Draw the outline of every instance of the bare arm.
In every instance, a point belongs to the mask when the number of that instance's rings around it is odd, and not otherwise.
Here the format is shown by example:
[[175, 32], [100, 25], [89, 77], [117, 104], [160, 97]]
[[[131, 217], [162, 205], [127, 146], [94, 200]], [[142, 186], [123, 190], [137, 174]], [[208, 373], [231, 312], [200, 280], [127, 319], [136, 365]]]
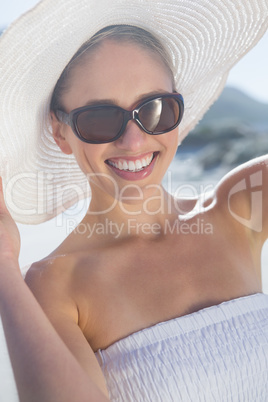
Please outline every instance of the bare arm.
[[220, 200], [224, 200], [228, 209], [228, 213], [238, 222], [246, 228], [252, 241], [258, 244], [262, 245], [268, 237], [268, 155], [264, 155], [248, 162], [240, 166], [225, 176], [218, 186], [217, 195]]
[[[49, 260], [47, 265], [45, 260], [34, 264], [27, 273], [25, 281], [33, 293], [38, 302], [61, 338], [84, 370], [88, 375], [104, 393], [108, 396], [104, 377], [98, 362], [93, 351], [83, 333], [79, 325], [81, 325], [81, 316], [83, 308], [76, 302], [76, 294], [77, 289], [74, 285], [75, 291], [73, 291], [73, 285], [74, 279], [72, 274], [70, 275], [68, 268], [71, 265], [69, 257]], [[88, 319], [90, 321], [90, 313]]]
[[5, 207], [2, 192], [2, 186], [0, 186], [0, 311], [12, 364], [21, 402], [39, 401], [43, 402], [60, 401], [65, 402], [72, 401], [108, 401], [108, 399], [82, 367], [61, 339], [20, 275], [18, 263], [19, 239], [16, 227]]

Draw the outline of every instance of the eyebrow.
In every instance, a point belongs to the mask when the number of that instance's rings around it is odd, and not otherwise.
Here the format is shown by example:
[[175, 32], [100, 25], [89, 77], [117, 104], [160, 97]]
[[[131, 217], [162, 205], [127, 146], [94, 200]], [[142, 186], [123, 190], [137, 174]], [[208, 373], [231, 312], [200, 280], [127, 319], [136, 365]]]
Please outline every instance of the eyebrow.
[[[89, 106], [108, 105], [119, 106], [117, 100], [115, 99], [99, 99], [97, 100], [91, 100], [85, 103], [84, 106]], [[140, 95], [136, 100], [134, 104], [135, 106], [148, 98], [149, 98], [155, 95], [161, 95], [169, 93], [168, 91], [158, 90], [157, 90], [144, 94]]]

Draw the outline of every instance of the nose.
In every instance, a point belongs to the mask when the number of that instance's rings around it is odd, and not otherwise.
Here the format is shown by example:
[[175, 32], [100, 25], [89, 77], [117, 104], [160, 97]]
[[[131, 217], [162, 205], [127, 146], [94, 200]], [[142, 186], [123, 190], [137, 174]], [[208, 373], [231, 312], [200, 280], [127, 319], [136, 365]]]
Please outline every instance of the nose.
[[144, 132], [141, 128], [136, 122], [135, 120], [130, 120], [127, 124], [125, 130], [122, 135], [116, 142], [116, 146], [120, 149], [129, 151], [136, 152], [143, 148], [148, 136], [148, 134]]

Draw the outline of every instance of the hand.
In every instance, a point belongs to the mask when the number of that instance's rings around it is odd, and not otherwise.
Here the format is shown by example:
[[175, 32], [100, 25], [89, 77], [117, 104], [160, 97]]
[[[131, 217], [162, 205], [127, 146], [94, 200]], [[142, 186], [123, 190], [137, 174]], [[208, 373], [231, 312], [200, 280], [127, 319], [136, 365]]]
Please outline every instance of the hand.
[[20, 237], [18, 229], [16, 224], [7, 209], [4, 199], [3, 192], [2, 179], [0, 176], [0, 262], [6, 261], [10, 263], [14, 261], [17, 266], [19, 257], [20, 247]]

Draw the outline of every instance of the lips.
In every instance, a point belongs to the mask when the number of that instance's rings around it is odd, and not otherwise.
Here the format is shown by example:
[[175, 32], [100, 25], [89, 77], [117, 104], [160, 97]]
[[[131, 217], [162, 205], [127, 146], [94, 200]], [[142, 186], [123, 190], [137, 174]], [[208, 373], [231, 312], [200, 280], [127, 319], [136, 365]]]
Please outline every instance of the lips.
[[148, 153], [137, 158], [131, 157], [127, 159], [121, 158], [112, 158], [105, 161], [105, 162], [113, 171], [115, 173], [122, 178], [126, 180], [139, 180], [143, 179], [149, 175], [150, 175], [152, 171], [155, 164], [156, 159], [160, 152], [155, 152], [153, 153]]
[[151, 155], [145, 156], [141, 158], [135, 160], [119, 159], [110, 159], [106, 161], [107, 164], [120, 170], [123, 171], [137, 172], [142, 170], [148, 166], [149, 166], [155, 156], [152, 152]]

